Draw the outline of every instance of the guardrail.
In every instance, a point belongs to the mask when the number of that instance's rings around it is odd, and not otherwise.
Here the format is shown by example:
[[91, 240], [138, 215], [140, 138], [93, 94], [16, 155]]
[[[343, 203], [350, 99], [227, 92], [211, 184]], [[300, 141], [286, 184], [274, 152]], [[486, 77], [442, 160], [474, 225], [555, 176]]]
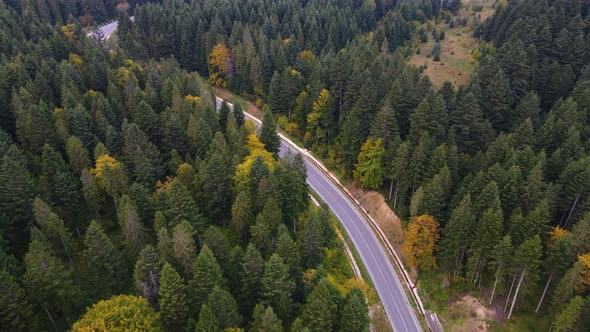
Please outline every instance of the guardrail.
[[[353, 204], [377, 234], [381, 242], [392, 257], [399, 269], [421, 314], [425, 319], [427, 321], [426, 313], [416, 287], [405, 269], [401, 260], [394, 248], [392, 247], [387, 238], [381, 229], [370, 215], [364, 208], [355, 196], [345, 187], [341, 184], [338, 178], [334, 175], [318, 160], [305, 149], [301, 148], [287, 137], [280, 133], [278, 133], [280, 138], [310, 161], [328, 177], [345, 195]], [[245, 111], [244, 112], [245, 116], [252, 120], [259, 125], [263, 125], [261, 121], [252, 115]], [[217, 101], [223, 102], [223, 99], [216, 97]], [[227, 103], [229, 107], [233, 109], [233, 104]]]

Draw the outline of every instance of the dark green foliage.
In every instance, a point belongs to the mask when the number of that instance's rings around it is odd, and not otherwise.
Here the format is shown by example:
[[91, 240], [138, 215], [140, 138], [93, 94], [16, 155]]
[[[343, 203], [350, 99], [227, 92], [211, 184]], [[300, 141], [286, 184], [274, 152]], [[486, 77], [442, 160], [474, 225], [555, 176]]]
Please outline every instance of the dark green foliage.
[[176, 179], [171, 183], [170, 191], [166, 194], [167, 202], [167, 208], [165, 212], [167, 217], [169, 228], [172, 228], [182, 221], [188, 221], [199, 233], [204, 232], [204, 224], [198, 208], [193, 198], [188, 190], [180, 180]]
[[342, 308], [341, 315], [342, 317], [340, 323], [340, 331], [346, 332], [347, 331], [351, 332], [356, 331], [369, 331], [369, 319], [368, 306], [365, 298], [361, 290], [357, 288], [352, 288], [345, 299]]
[[24, 165], [6, 155], [2, 161], [2, 165], [0, 169], [0, 200], [3, 211], [10, 211], [10, 223], [3, 224], [3, 233], [12, 241], [21, 248], [26, 245], [26, 235], [32, 223], [32, 206], [33, 200], [37, 195], [37, 189], [36, 182], [29, 170]]
[[[129, 1], [129, 11], [112, 1], [57, 2], [8, 0], [0, 9], [0, 228], [6, 240], [0, 259], [0, 270], [10, 273], [0, 286], [7, 307], [20, 306], [22, 310], [0, 308], [0, 325], [7, 330], [19, 329], [7, 324], [6, 311], [17, 316], [9, 323], [39, 330], [68, 329], [89, 301], [130, 290], [128, 266], [135, 263], [134, 285], [154, 309], [159, 307], [160, 268], [166, 260], [188, 281], [189, 323], [166, 314], [176, 329], [219, 331], [227, 320], [203, 305], [215, 285], [234, 294], [245, 318], [256, 329], [279, 330], [312, 302], [302, 284], [302, 269], [320, 267], [326, 251], [337, 246], [328, 218], [310, 209], [304, 157], [290, 154], [269, 169], [261, 158], [253, 163], [249, 188], [233, 187], [232, 177], [247, 153], [243, 110], [223, 108], [218, 116], [211, 91], [205, 84], [209, 52], [219, 42], [229, 49], [227, 87], [265, 109], [261, 141], [275, 154], [280, 146], [273, 121], [309, 148], [337, 174], [351, 177], [361, 146], [370, 137], [383, 140], [384, 195], [402, 221], [412, 212], [433, 214], [443, 229], [437, 260], [450, 283], [465, 280], [476, 289], [495, 289], [494, 300], [513, 298], [509, 286], [526, 270], [515, 310], [531, 311], [544, 290], [539, 281], [548, 281], [547, 296], [563, 293], [560, 310], [572, 299], [559, 285], [579, 253], [589, 252], [587, 211], [590, 206], [590, 163], [588, 158], [590, 90], [587, 17], [589, 7], [580, 1], [510, 1], [496, 5], [494, 14], [484, 22], [439, 15], [443, 9], [458, 13], [460, 1], [263, 1], [256, 3], [235, 0], [152, 3]], [[475, 38], [481, 38], [477, 67], [467, 87], [446, 81], [439, 89], [420, 69], [406, 65], [416, 37], [425, 41], [432, 32], [434, 61], [444, 56], [445, 27], [429, 31], [418, 26], [435, 19], [452, 27], [473, 24]], [[118, 15], [117, 48], [107, 52], [102, 43], [85, 37], [83, 28], [91, 17], [97, 25]], [[117, 168], [95, 169], [95, 159], [107, 153], [119, 163]], [[557, 243], [546, 233], [558, 224], [569, 232]], [[355, 314], [343, 301], [336, 312], [337, 317], [361, 317]], [[291, 328], [297, 332], [318, 327], [298, 318]], [[51, 266], [44, 274], [30, 261], [36, 255]], [[34, 255], [25, 255], [28, 243], [45, 246]], [[205, 263], [193, 259], [201, 246], [208, 257]], [[129, 254], [121, 269], [117, 252], [124, 248]], [[35, 279], [46, 282], [35, 288], [25, 282]], [[346, 329], [341, 318], [330, 329]], [[320, 268], [314, 286], [326, 275]], [[354, 325], [353, 330], [363, 331], [367, 325]], [[194, 288], [203, 294], [193, 298]], [[235, 234], [226, 228], [229, 220]]]
[[[212, 153], [201, 169], [200, 178], [202, 182], [202, 191], [207, 194], [204, 197], [206, 214], [213, 220], [219, 224], [224, 226], [229, 216], [230, 206], [230, 190], [231, 186], [230, 171], [230, 165], [227, 155], [212, 146], [212, 150], [216, 153]], [[217, 133], [216, 138], [221, 134]], [[221, 135], [219, 139], [223, 139]]]
[[318, 216], [317, 214], [310, 217], [304, 227], [300, 239], [300, 250], [305, 267], [314, 267], [321, 262], [324, 253], [322, 231]]
[[245, 118], [244, 113], [240, 104], [235, 104], [232, 112], [235, 119], [235, 123], [237, 127], [242, 127], [245, 121]]
[[230, 114], [230, 109], [228, 105], [225, 101], [223, 101], [219, 110], [218, 116], [219, 120], [219, 128], [223, 131], [225, 131], [226, 125], [227, 127], [228, 118]]
[[272, 113], [266, 111], [263, 116], [263, 122], [260, 135], [260, 141], [264, 144], [266, 150], [275, 154], [278, 154], [280, 145], [280, 139], [276, 130], [276, 125]]
[[262, 278], [264, 274], [264, 261], [260, 253], [253, 244], [249, 244], [242, 259], [240, 276], [241, 282], [241, 302], [244, 308], [243, 312], [250, 312], [259, 299], [262, 283]]
[[189, 295], [191, 307], [191, 312], [198, 312], [200, 307], [205, 303], [208, 296], [215, 287], [223, 287], [225, 283], [221, 269], [215, 257], [211, 251], [207, 246], [204, 246], [192, 266], [192, 278], [189, 280], [188, 285]]
[[170, 264], [166, 263], [163, 267], [160, 275], [159, 284], [159, 311], [163, 322], [169, 329], [179, 329], [184, 327], [188, 312], [188, 304], [186, 291], [186, 287], [183, 283], [181, 276], [178, 273]]
[[241, 326], [242, 318], [239, 312], [236, 302], [230, 293], [216, 286], [212, 290], [208, 297], [207, 304], [215, 314], [219, 320], [220, 327], [223, 329], [232, 327]]
[[150, 142], [146, 134], [136, 125], [125, 122], [122, 127], [122, 134], [124, 143], [123, 148], [123, 154], [125, 163], [129, 166], [134, 179], [139, 183], [149, 187], [153, 186], [155, 180], [161, 173], [161, 166], [160, 153], [157, 147]]
[[219, 324], [219, 320], [211, 309], [208, 305], [204, 304], [201, 308], [198, 318], [198, 322], [195, 329], [196, 332], [217, 332], [221, 331]]
[[[29, 244], [29, 249], [24, 259], [26, 271], [24, 275], [24, 284], [30, 297], [37, 305], [38, 310], [42, 310], [57, 318], [73, 313], [75, 309], [74, 304], [79, 292], [73, 281], [71, 272], [65, 268], [62, 262], [55, 257], [51, 248], [46, 244], [38, 240], [34, 240]], [[51, 318], [47, 317], [43, 324], [49, 328], [51, 323]]]
[[490, 123], [484, 117], [477, 103], [476, 96], [470, 92], [461, 98], [458, 104], [456, 112], [451, 115], [452, 122], [457, 134], [457, 142], [462, 149], [468, 152], [472, 153], [486, 145], [488, 140], [492, 134], [492, 129]]
[[251, 331], [262, 332], [282, 332], [283, 330], [282, 322], [276, 315], [271, 307], [265, 307], [259, 303], [254, 310], [253, 317], [253, 321], [251, 325]]
[[24, 291], [17, 282], [14, 276], [5, 270], [0, 270], [0, 322], [3, 326], [12, 330], [25, 330], [30, 323], [30, 321], [32, 314], [31, 306]]
[[311, 331], [330, 331], [337, 325], [336, 321], [339, 299], [337, 294], [326, 279], [321, 279], [318, 284], [307, 298], [306, 304], [304, 305], [303, 310], [302, 317], [305, 324]]
[[42, 166], [41, 186], [44, 191], [49, 202], [58, 208], [61, 216], [70, 216], [74, 214], [78, 204], [79, 188], [79, 184], [78, 180], [71, 171], [62, 158], [60, 154], [47, 144], [43, 148], [41, 164]]
[[113, 295], [118, 294], [124, 290], [128, 283], [128, 269], [124, 260], [121, 254], [107, 236], [98, 222], [92, 221], [85, 234], [84, 241], [85, 249], [82, 253], [85, 265], [83, 274], [86, 285], [86, 289], [91, 293], [92, 304], [99, 299], [108, 299]]
[[289, 278], [289, 268], [284, 262], [282, 258], [276, 254], [273, 254], [266, 263], [262, 280], [262, 303], [277, 309], [276, 310], [278, 317], [284, 320], [289, 318], [291, 310], [291, 295], [294, 289], [295, 283]]

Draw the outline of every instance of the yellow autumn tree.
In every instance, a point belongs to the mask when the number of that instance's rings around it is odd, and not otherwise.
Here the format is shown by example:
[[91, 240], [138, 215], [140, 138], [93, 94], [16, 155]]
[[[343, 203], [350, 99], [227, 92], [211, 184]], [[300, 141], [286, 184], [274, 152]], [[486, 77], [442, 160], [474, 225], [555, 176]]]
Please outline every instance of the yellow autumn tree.
[[438, 223], [433, 216], [426, 215], [422, 215], [412, 219], [404, 234], [405, 237], [402, 249], [402, 255], [408, 264], [416, 267], [424, 271], [430, 271], [436, 267], [436, 261], [434, 255], [437, 250], [437, 242], [440, 236]]
[[199, 96], [187, 95], [186, 94], [185, 99], [186, 101], [196, 104], [200, 104], [201, 102], [201, 98]]
[[216, 44], [212, 50], [209, 56], [209, 65], [210, 81], [212, 85], [219, 86], [226, 86], [227, 84], [226, 80], [229, 75], [231, 67], [231, 56], [230, 51], [225, 45], [221, 44]]
[[567, 231], [566, 229], [562, 228], [559, 225], [554, 227], [549, 231], [549, 235], [552, 242], [556, 242], [560, 240], [566, 236], [568, 232]]
[[152, 308], [148, 304], [147, 300], [143, 297], [127, 295], [119, 295], [107, 300], [100, 301], [87, 310], [85, 314], [78, 321], [73, 324], [72, 331], [79, 332], [104, 331], [155, 331], [163, 331], [163, 329], [159, 314]]
[[584, 254], [578, 255], [578, 259], [582, 264], [582, 269], [580, 273], [580, 277], [576, 286], [576, 289], [579, 294], [585, 294], [590, 288], [590, 253], [586, 253]]
[[114, 158], [107, 154], [103, 154], [97, 158], [95, 164], [95, 168], [91, 169], [91, 173], [95, 175], [99, 181], [99, 183], [103, 180], [104, 176], [104, 171], [107, 166], [112, 169], [114, 169], [120, 167], [120, 165], [118, 161]]
[[76, 33], [76, 25], [73, 23], [66, 25], [60, 27], [60, 29], [64, 35], [65, 36], [70, 39], [73, 40], [78, 40], [78, 37]]
[[261, 142], [256, 134], [248, 134], [247, 147], [249, 151], [249, 154], [242, 163], [237, 166], [236, 173], [234, 177], [234, 180], [238, 188], [248, 188], [250, 181], [250, 172], [253, 163], [258, 157], [262, 158], [269, 171], [273, 171], [277, 162], [273, 157], [272, 153], [268, 152], [265, 148], [264, 144]]
[[312, 107], [312, 111], [307, 116], [307, 126], [308, 136], [315, 135], [315, 141], [319, 142], [322, 137], [323, 139], [324, 133], [321, 121], [323, 117], [325, 117], [329, 111], [329, 103], [330, 95], [328, 90], [323, 89], [318, 96], [313, 102]]

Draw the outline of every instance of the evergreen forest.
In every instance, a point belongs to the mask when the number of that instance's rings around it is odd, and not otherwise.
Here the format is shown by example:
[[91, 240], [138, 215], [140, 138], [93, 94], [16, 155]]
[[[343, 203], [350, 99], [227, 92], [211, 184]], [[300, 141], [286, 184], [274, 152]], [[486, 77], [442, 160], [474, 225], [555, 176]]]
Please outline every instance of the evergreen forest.
[[[310, 151], [345, 182], [381, 193], [404, 226], [403, 260], [421, 281], [439, 280], [435, 287], [424, 287], [423, 292], [472, 293], [503, 314], [502, 321], [544, 317], [554, 331], [587, 331], [590, 326], [590, 35], [590, 4], [583, 0], [497, 0], [491, 15], [468, 26], [461, 10], [468, 1], [450, 0], [190, 0], [138, 1], [100, 0], [0, 0], [0, 330], [298, 331], [369, 331], [369, 308], [377, 302], [370, 285], [354, 277], [328, 208], [311, 204], [303, 156], [291, 153], [280, 159], [277, 127]], [[436, 40], [432, 59], [439, 62], [445, 33], [431, 30], [432, 21], [449, 28], [464, 25], [478, 41], [475, 69], [465, 86], [448, 82], [438, 86], [407, 60], [431, 37]], [[246, 104], [216, 106], [215, 95], [221, 91], [241, 96], [262, 110], [262, 129], [245, 118]], [[116, 19], [118, 30], [107, 39], [96, 27]]]

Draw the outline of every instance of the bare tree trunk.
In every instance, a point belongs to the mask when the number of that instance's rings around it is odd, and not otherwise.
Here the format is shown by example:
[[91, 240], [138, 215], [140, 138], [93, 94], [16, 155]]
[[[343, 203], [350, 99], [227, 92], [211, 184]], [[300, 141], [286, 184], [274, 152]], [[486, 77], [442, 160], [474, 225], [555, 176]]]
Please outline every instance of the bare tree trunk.
[[397, 204], [398, 192], [399, 180], [398, 178], [396, 185], [396, 187], [394, 197], [393, 208], [395, 209]]
[[524, 268], [523, 270], [520, 277], [518, 285], [515, 292], [514, 296], [509, 313], [507, 319], [508, 317], [508, 321], [511, 318], [514, 306], [519, 293], [519, 291], [523, 282], [524, 277], [525, 273], [526, 270]]
[[55, 331], [58, 331], [58, 329], [55, 322], [46, 306], [45, 305], [44, 303], [43, 306], [43, 307], [47, 315], [55, 329]]
[[513, 278], [509, 291], [508, 295], [506, 297], [506, 302], [504, 308], [504, 312], [506, 312], [510, 297], [511, 293], [512, 295], [512, 290], [515, 282], [516, 276], [517, 273], [515, 273], [513, 277]]
[[564, 228], [566, 228], [570, 218], [573, 213], [578, 202], [579, 198], [581, 194], [582, 193], [578, 193], [574, 202], [571, 208], [565, 223]]
[[539, 313], [538, 312], [541, 306], [547, 291], [550, 284], [552, 280], [553, 275], [553, 271], [550, 275], [543, 292], [537, 307], [536, 308], [535, 313]]
[[61, 233], [59, 234], [62, 245], [63, 246], [70, 264], [75, 276], [78, 286], [80, 286], [80, 282], [76, 267], [75, 266], [68, 249], [65, 243]]
[[393, 190], [393, 181], [394, 183], [393, 178], [390, 183], [390, 187], [388, 200], [389, 199], [391, 201]]
[[499, 279], [500, 273], [497, 273], [496, 276], [492, 292], [489, 302], [490, 306], [491, 305], [494, 297], [497, 285]]

